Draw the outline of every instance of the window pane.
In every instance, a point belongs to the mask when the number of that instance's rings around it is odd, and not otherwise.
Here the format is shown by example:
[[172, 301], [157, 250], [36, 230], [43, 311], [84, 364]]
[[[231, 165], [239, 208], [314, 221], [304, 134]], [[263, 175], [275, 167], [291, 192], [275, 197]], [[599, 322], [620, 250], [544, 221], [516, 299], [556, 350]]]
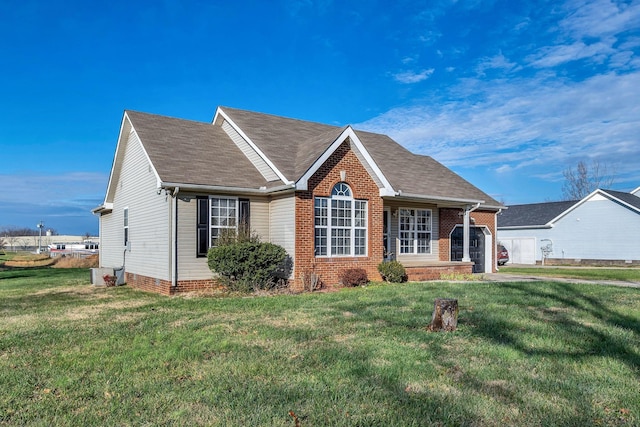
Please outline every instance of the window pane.
[[210, 225], [211, 233], [211, 245], [215, 246], [222, 229], [236, 229], [237, 225], [237, 199], [229, 198], [223, 198], [215, 197], [210, 199], [211, 209]]
[[315, 228], [315, 256], [322, 256], [327, 255], [327, 230], [323, 228]]

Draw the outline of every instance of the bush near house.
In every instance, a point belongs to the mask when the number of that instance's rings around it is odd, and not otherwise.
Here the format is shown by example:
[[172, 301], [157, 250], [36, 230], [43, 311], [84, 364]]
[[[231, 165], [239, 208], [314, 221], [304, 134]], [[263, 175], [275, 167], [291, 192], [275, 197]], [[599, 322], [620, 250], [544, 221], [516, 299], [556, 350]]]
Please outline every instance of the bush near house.
[[245, 237], [239, 235], [234, 238], [226, 236], [218, 241], [218, 245], [210, 249], [208, 253], [208, 264], [210, 269], [221, 276], [223, 284], [231, 290], [246, 292], [271, 289], [275, 286], [279, 279], [278, 274], [281, 270], [287, 256], [285, 249], [277, 244], [261, 242], [252, 234]]
[[392, 261], [385, 261], [379, 264], [377, 268], [383, 279], [388, 282], [395, 283], [399, 283], [403, 282], [407, 280], [407, 275], [404, 266], [399, 262], [394, 260]]
[[368, 283], [368, 279], [367, 274], [365, 270], [361, 268], [350, 268], [346, 269], [341, 273], [340, 280], [343, 286], [350, 287], [362, 286]]

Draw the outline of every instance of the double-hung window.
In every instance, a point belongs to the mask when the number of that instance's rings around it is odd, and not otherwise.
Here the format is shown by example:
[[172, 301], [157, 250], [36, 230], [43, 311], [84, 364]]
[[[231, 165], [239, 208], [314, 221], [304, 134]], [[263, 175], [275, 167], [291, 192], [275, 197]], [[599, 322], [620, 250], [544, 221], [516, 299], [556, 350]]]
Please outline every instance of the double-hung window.
[[427, 209], [418, 209], [400, 208], [398, 217], [399, 223], [400, 254], [427, 254], [431, 252], [431, 210]]
[[335, 185], [330, 197], [314, 197], [314, 220], [315, 232], [314, 247], [316, 256], [365, 256], [367, 252], [367, 201], [354, 199], [350, 187], [342, 182]]
[[223, 197], [214, 196], [210, 197], [197, 197], [197, 256], [206, 256], [209, 248], [216, 246], [217, 239], [227, 230], [238, 231], [239, 226], [249, 230], [249, 200], [230, 197]]

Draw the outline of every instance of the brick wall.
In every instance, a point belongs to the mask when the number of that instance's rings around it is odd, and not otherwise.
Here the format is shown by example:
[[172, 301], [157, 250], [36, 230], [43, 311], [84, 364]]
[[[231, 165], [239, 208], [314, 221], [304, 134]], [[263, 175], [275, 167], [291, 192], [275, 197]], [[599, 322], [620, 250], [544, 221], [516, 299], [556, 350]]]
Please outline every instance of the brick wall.
[[[291, 285], [293, 289], [303, 289], [301, 274], [315, 272], [319, 277], [325, 289], [339, 286], [339, 278], [342, 271], [348, 268], [364, 268], [370, 280], [381, 280], [376, 266], [383, 260], [382, 233], [382, 219], [383, 202], [377, 186], [350, 147], [349, 141], [345, 141], [308, 181], [308, 191], [296, 192], [296, 237], [294, 273]], [[335, 184], [342, 181], [340, 175], [341, 170], [347, 171], [345, 182], [351, 187], [353, 198], [368, 200], [368, 249], [367, 256], [349, 257], [314, 257], [314, 196], [329, 197]]]
[[[456, 209], [442, 208], [440, 212], [439, 251], [441, 261], [450, 261], [450, 242], [449, 235], [455, 226], [463, 223], [463, 217], [458, 214], [462, 212], [462, 209]], [[475, 219], [475, 223], [471, 226], [486, 226], [493, 237], [494, 244], [497, 239], [497, 234], [495, 226], [495, 218], [496, 212], [476, 210], [471, 213], [471, 217]], [[484, 262], [491, 262], [492, 267], [492, 271], [496, 271], [494, 260], [496, 256], [495, 251], [495, 244], [492, 248], [492, 261], [487, 260]]]
[[125, 273], [125, 280], [127, 285], [140, 290], [157, 293], [165, 295], [171, 295], [179, 293], [207, 290], [219, 289], [220, 285], [213, 279], [199, 280], [192, 280], [178, 281], [177, 287], [173, 287], [171, 281], [163, 280], [159, 279], [132, 273]]

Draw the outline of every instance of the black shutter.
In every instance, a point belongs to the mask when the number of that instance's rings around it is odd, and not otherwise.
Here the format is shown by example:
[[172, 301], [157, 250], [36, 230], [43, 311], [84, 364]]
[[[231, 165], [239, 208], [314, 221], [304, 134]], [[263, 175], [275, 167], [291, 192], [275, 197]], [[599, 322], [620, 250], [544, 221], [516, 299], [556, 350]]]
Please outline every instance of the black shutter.
[[208, 235], [209, 221], [209, 201], [208, 197], [197, 197], [197, 246], [196, 251], [198, 257], [206, 257], [209, 247]]
[[249, 199], [239, 199], [239, 232], [241, 227], [246, 233], [250, 233], [250, 203]]

